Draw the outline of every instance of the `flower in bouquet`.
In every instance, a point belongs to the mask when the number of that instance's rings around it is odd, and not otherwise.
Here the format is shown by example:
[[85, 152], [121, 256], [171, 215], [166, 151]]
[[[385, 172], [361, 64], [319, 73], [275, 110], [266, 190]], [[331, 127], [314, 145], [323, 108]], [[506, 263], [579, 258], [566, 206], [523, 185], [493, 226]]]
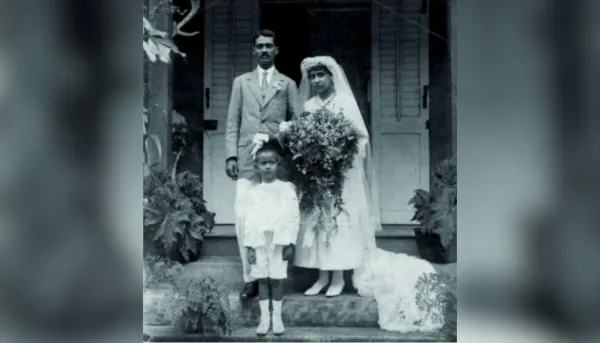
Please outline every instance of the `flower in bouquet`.
[[318, 234], [324, 231], [327, 235], [326, 243], [337, 228], [336, 218], [344, 211], [342, 197], [345, 173], [352, 167], [353, 161], [358, 151], [358, 133], [353, 124], [343, 113], [334, 113], [326, 109], [323, 109], [313, 113], [304, 112], [290, 125], [287, 135], [287, 146], [293, 157], [294, 164], [299, 171], [296, 182], [298, 189], [301, 210], [312, 220], [307, 225]]

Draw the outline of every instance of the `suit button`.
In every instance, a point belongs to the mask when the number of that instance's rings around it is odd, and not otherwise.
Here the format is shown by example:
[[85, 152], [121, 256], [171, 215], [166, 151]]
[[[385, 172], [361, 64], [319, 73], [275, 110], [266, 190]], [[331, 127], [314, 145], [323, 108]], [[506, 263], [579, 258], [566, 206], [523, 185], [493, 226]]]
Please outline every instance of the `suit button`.
[[266, 121], [265, 119], [261, 119], [261, 121], [259, 121], [263, 124], [267, 122]]

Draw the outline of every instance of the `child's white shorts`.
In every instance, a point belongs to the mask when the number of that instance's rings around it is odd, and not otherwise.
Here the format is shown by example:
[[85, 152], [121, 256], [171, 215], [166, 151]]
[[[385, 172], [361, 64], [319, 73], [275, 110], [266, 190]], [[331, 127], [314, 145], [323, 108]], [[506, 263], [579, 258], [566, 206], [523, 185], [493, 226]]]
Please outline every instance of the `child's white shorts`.
[[288, 261], [283, 261], [283, 250], [284, 246], [272, 244], [272, 233], [266, 231], [265, 236], [266, 245], [264, 246], [255, 248], [256, 263], [254, 265], [250, 265], [250, 275], [254, 278], [259, 279], [268, 278], [278, 280], [286, 279], [287, 275]]

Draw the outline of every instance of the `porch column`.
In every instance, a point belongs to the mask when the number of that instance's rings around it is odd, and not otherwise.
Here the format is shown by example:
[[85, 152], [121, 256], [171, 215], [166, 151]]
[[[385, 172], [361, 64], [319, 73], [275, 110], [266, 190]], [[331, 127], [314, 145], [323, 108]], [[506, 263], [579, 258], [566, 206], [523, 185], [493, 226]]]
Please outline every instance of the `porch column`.
[[448, 21], [449, 29], [450, 58], [451, 80], [451, 87], [452, 101], [451, 105], [452, 115], [452, 151], [455, 155], [457, 151], [457, 94], [457, 52], [457, 0], [448, 0], [449, 4], [449, 17]]
[[[161, 144], [162, 154], [162, 158], [159, 164], [153, 168], [156, 170], [168, 171], [173, 162], [173, 155], [171, 152], [171, 129], [170, 125], [172, 121], [172, 64], [157, 62], [148, 62], [145, 67], [146, 71], [146, 86], [144, 103], [149, 112], [148, 125], [148, 133], [157, 135]], [[172, 30], [172, 17], [165, 5], [163, 0], [145, 0], [145, 13], [148, 19], [154, 28], [171, 34]]]
[[429, 132], [430, 136], [430, 167], [432, 172], [444, 160], [452, 156], [454, 143], [453, 114], [452, 64], [450, 42], [449, 8], [451, 0], [430, 1], [429, 12], [429, 29], [433, 32], [429, 38], [430, 81], [429, 79], [430, 93], [429, 120], [430, 124]]

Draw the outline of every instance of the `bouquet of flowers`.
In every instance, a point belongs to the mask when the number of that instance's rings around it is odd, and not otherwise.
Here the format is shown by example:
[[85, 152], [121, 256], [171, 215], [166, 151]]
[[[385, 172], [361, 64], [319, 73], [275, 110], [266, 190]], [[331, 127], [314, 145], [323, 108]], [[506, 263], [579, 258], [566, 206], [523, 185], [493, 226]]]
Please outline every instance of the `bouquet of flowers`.
[[358, 151], [358, 134], [351, 121], [342, 113], [333, 113], [325, 108], [314, 113], [303, 112], [289, 127], [287, 134], [287, 146], [292, 155], [292, 159], [298, 171], [295, 182], [297, 186], [301, 212], [306, 214], [303, 222], [318, 235], [323, 233], [327, 234], [326, 241], [329, 245], [329, 239], [337, 229], [337, 218], [343, 211], [342, 191], [344, 184], [344, 175], [352, 166], [355, 155]]

